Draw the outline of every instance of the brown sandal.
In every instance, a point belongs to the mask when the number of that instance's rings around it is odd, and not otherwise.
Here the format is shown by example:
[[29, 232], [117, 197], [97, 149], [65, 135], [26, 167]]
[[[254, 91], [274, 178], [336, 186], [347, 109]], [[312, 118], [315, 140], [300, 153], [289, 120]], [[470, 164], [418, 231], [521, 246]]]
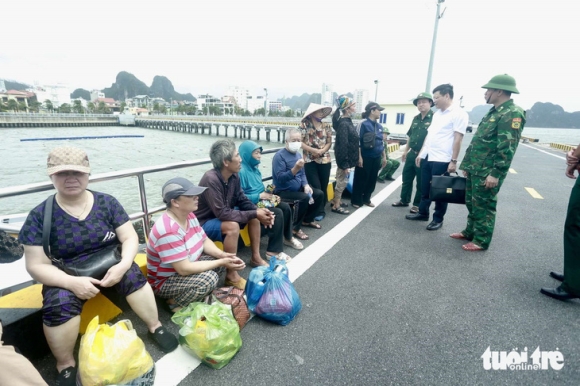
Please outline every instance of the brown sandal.
[[307, 236], [300, 228], [300, 230], [293, 232], [294, 236], [301, 240], [308, 240], [309, 238], [308, 234]]

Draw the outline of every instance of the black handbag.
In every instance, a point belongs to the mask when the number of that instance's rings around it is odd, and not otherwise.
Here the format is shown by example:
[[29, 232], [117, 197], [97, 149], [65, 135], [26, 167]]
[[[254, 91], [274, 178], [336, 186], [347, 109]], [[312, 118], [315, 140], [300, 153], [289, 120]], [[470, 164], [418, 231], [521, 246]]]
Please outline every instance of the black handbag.
[[89, 257], [84, 261], [76, 264], [72, 263], [65, 264], [62, 259], [56, 259], [51, 255], [49, 242], [50, 238], [54, 197], [53, 195], [46, 200], [44, 213], [43, 232], [43, 248], [46, 255], [53, 263], [58, 268], [68, 274], [74, 276], [82, 276], [91, 277], [100, 280], [104, 277], [109, 269], [121, 261], [121, 254], [119, 249], [120, 245], [118, 244], [111, 245], [92, 253], [88, 254]]
[[465, 204], [466, 182], [466, 178], [459, 176], [448, 176], [442, 175], [432, 177], [430, 193], [430, 200], [450, 203]]

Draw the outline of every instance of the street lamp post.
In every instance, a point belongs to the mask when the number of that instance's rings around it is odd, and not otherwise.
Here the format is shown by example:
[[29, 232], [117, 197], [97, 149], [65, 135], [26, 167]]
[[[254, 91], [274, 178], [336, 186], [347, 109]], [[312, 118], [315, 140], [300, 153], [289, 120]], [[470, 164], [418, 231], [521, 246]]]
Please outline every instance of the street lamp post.
[[378, 86], [379, 80], [374, 80], [374, 84], [376, 85], [375, 90], [375, 97], [374, 101], [378, 103], [377, 94], [378, 96]]
[[268, 93], [267, 88], [264, 88], [265, 94], [265, 116], [268, 116]]
[[425, 92], [430, 92], [431, 88], [431, 82], [433, 66], [435, 50], [437, 38], [438, 26], [439, 19], [442, 18], [445, 11], [445, 8], [441, 14], [440, 11], [440, 5], [446, 0], [437, 0], [437, 9], [434, 28], [432, 44], [429, 65]]

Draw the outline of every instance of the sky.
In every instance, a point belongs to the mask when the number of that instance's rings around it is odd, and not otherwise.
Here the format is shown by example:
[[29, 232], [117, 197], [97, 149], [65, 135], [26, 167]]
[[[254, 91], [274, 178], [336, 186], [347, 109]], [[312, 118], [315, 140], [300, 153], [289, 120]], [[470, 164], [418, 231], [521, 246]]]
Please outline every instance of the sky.
[[[102, 89], [111, 86], [118, 72], [126, 70], [150, 86], [154, 76], [163, 75], [169, 78], [179, 93], [224, 95], [230, 85], [248, 88], [253, 95], [262, 95], [267, 87], [269, 99], [320, 92], [322, 83], [331, 83], [338, 94], [368, 88], [371, 101], [375, 95], [374, 80], [378, 80], [378, 103], [406, 102], [425, 89], [438, 0], [375, 0], [371, 1], [271, 0], [214, 0], [148, 2], [101, 0], [96, 2], [28, 0], [4, 2], [1, 13], [0, 78], [31, 84], [36, 81], [42, 84], [65, 83], [69, 88]], [[515, 102], [527, 110], [537, 101], [558, 104], [566, 111], [580, 111], [580, 72], [578, 48], [580, 2], [576, 0], [525, 1], [517, 0], [447, 0], [440, 5], [445, 11], [439, 22], [431, 89], [444, 82], [454, 85], [456, 101], [461, 95], [466, 109], [485, 103], [481, 87], [494, 75], [507, 73], [515, 77], [520, 94], [514, 96]]]

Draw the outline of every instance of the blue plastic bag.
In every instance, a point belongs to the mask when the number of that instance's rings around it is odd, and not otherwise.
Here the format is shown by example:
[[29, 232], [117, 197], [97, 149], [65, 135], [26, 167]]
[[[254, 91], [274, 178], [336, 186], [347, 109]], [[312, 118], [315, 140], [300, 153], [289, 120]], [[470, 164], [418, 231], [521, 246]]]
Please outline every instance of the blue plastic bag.
[[352, 195], [354, 180], [354, 175], [355, 171], [354, 169], [350, 171], [347, 184], [346, 187], [347, 191], [351, 193]]
[[266, 320], [282, 325], [287, 325], [298, 313], [301, 309], [302, 305], [299, 297], [288, 277], [288, 269], [283, 261], [277, 262], [275, 258], [271, 258], [269, 267], [262, 266], [253, 269], [250, 274], [246, 287], [246, 291], [248, 307], [253, 313]]

